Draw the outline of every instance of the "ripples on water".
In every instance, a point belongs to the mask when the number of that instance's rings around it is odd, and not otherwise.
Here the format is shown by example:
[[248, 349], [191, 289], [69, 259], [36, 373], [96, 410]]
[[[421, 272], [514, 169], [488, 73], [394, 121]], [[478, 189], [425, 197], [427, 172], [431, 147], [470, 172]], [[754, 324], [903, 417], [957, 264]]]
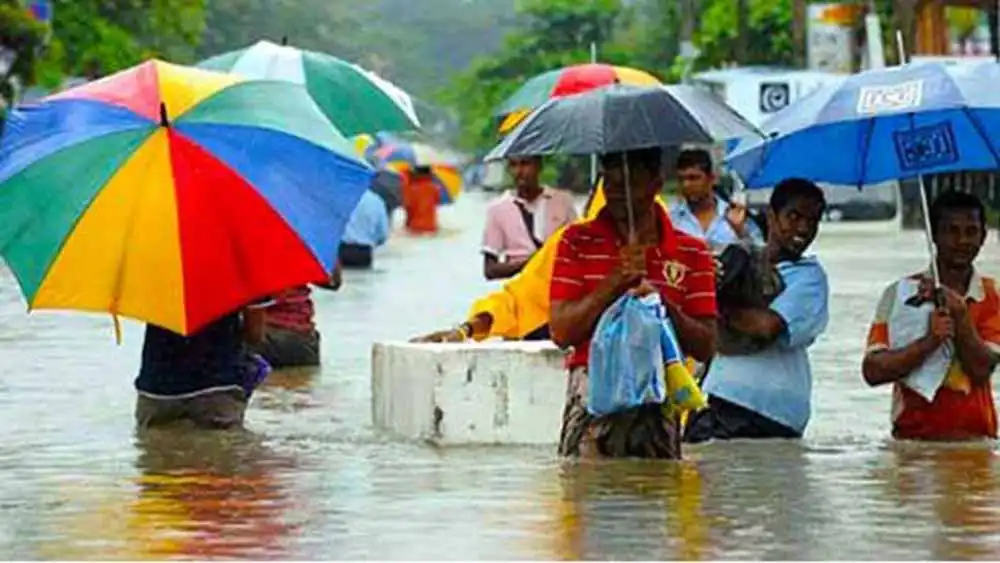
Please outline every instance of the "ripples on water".
[[[864, 333], [881, 288], [895, 277], [923, 267], [925, 247], [920, 233], [872, 233], [845, 226], [826, 226], [816, 247], [830, 274], [833, 292], [831, 329], [812, 351], [815, 374], [814, 416], [803, 443], [728, 443], [688, 448], [684, 463], [564, 463], [550, 448], [461, 448], [442, 451], [381, 436], [370, 427], [369, 357], [371, 341], [399, 339], [450, 324], [463, 316], [471, 300], [490, 288], [480, 277], [479, 239], [486, 195], [470, 193], [441, 216], [447, 232], [430, 240], [397, 237], [378, 253], [375, 272], [348, 272], [341, 293], [317, 293], [324, 358], [323, 370], [276, 373], [253, 399], [246, 432], [201, 434], [155, 433], [139, 441], [132, 433], [133, 378], [137, 368], [142, 328], [127, 325], [124, 347], [116, 347], [109, 318], [45, 312], [28, 317], [10, 274], [0, 271], [0, 424], [7, 431], [0, 447], [0, 552], [11, 558], [228, 558], [545, 559], [796, 558], [876, 559], [1000, 558], [1000, 512], [997, 457], [992, 444], [937, 446], [889, 442], [889, 392], [864, 387], [858, 371]], [[996, 241], [992, 237], [979, 263], [987, 273], [998, 274]]]

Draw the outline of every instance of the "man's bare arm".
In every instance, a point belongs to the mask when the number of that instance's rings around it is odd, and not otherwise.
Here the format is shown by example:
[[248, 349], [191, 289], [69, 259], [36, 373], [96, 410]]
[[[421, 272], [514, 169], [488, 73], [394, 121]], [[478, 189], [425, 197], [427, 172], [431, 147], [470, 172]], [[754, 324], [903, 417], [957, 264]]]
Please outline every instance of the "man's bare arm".
[[698, 318], [689, 316], [674, 304], [667, 302], [666, 307], [677, 333], [679, 343], [684, 352], [700, 362], [706, 362], [715, 355], [717, 342], [717, 327], [715, 318]]
[[527, 262], [527, 260], [500, 262], [495, 256], [488, 254], [484, 254], [483, 270], [485, 279], [490, 280], [507, 279], [519, 273]]

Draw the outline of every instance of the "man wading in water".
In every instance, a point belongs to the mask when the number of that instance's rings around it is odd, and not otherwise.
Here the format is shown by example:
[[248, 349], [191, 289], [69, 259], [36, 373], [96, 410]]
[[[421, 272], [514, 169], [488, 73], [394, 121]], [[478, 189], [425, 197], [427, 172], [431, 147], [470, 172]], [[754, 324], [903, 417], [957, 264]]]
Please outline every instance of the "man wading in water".
[[[973, 265], [987, 236], [986, 211], [978, 196], [957, 192], [943, 192], [932, 204], [929, 215], [942, 287], [935, 292], [929, 269], [894, 282], [883, 292], [868, 337], [868, 347], [862, 366], [864, 379], [871, 386], [892, 385], [892, 433], [894, 438], [910, 440], [946, 440], [995, 439], [997, 435], [997, 416], [991, 379], [1000, 358], [1000, 297], [994, 279], [981, 274]], [[939, 386], [929, 399], [914, 389], [909, 377], [929, 363], [938, 367]], [[903, 292], [909, 289], [926, 301], [940, 299], [940, 305], [932, 315], [911, 310], [910, 298]], [[926, 334], [906, 344], [897, 341], [900, 333], [919, 331], [919, 326], [902, 326], [917, 322], [926, 327]], [[950, 345], [953, 355], [931, 360], [945, 344]]]
[[768, 213], [769, 227], [766, 248], [769, 263], [775, 264], [784, 289], [766, 306], [751, 306], [728, 309], [720, 319], [727, 333], [735, 332], [751, 339], [760, 346], [757, 350], [740, 352], [721, 350], [711, 361], [702, 388], [709, 396], [709, 408], [692, 414], [685, 431], [685, 440], [694, 443], [715, 439], [784, 438], [801, 438], [811, 415], [812, 373], [807, 350], [825, 330], [828, 322], [829, 287], [826, 274], [817, 258], [803, 255], [815, 239], [826, 204], [822, 190], [812, 181], [792, 178], [778, 183], [771, 195]]
[[[677, 420], [665, 417], [660, 405], [649, 405], [599, 418], [591, 417], [586, 408], [589, 344], [599, 318], [609, 306], [629, 290], [641, 294], [658, 291], [673, 322], [682, 350], [699, 361], [707, 361], [715, 351], [716, 302], [713, 258], [705, 242], [674, 229], [665, 210], [654, 201], [662, 188], [661, 150], [656, 148], [602, 156], [601, 162], [604, 174], [607, 206], [594, 220], [568, 226], [559, 243], [550, 286], [550, 325], [553, 341], [562, 348], [574, 347], [568, 363], [570, 371], [559, 449], [560, 455], [680, 459], [680, 433]], [[629, 216], [630, 204], [634, 215], [634, 226]]]
[[542, 168], [541, 157], [516, 157], [509, 159], [508, 169], [515, 182], [516, 192], [508, 192], [489, 205], [486, 214], [486, 224], [483, 237], [484, 277], [488, 280], [506, 279], [516, 275], [548, 238], [561, 228], [577, 219], [577, 215], [572, 199], [567, 193], [539, 184], [539, 178]]
[[670, 217], [675, 227], [696, 237], [705, 239], [713, 250], [719, 250], [727, 244], [748, 241], [758, 244], [763, 242], [763, 234], [754, 219], [750, 218], [746, 206], [725, 202], [716, 194], [715, 187], [717, 179], [715, 175], [711, 156], [705, 149], [689, 149], [681, 152], [676, 161], [677, 175], [681, 196], [670, 208]]

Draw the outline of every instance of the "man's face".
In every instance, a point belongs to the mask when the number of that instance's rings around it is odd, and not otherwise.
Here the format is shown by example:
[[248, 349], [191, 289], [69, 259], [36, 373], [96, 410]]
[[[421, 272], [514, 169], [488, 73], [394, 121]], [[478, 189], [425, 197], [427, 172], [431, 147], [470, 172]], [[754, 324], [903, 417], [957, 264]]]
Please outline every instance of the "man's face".
[[539, 176], [541, 169], [541, 163], [539, 159], [533, 158], [522, 158], [517, 157], [509, 159], [508, 164], [509, 172], [513, 179], [516, 187], [519, 189], [533, 189], [538, 186]]
[[797, 259], [807, 250], [814, 240], [818, 232], [818, 226], [825, 209], [825, 204], [818, 199], [807, 197], [798, 197], [791, 199], [782, 210], [776, 213], [772, 209], [768, 209], [769, 230], [785, 256], [792, 259]]
[[713, 187], [715, 183], [715, 176], [710, 173], [706, 172], [701, 168], [696, 166], [680, 169], [678, 169], [677, 173], [681, 194], [688, 202], [700, 202], [711, 196]]
[[966, 268], [972, 265], [980, 251], [985, 239], [985, 232], [978, 210], [955, 209], [944, 211], [941, 216], [936, 226], [934, 237], [938, 252], [939, 258], [943, 265], [954, 268]]
[[625, 189], [625, 170], [619, 162], [603, 168], [605, 195], [609, 212], [615, 220], [625, 224], [628, 218], [628, 204], [630, 195], [633, 212], [635, 216], [648, 210], [662, 187], [662, 177], [657, 173], [651, 173], [643, 167], [634, 166], [629, 168], [628, 175], [631, 188], [630, 193]]

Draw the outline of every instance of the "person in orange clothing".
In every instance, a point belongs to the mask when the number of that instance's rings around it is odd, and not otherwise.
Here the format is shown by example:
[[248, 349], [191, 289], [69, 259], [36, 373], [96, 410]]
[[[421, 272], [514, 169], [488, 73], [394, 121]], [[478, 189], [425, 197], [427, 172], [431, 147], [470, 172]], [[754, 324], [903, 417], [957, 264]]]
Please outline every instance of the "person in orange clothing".
[[402, 191], [402, 205], [406, 214], [406, 229], [413, 234], [433, 234], [438, 232], [437, 207], [440, 202], [440, 188], [435, 184], [430, 167], [415, 167], [405, 178]]
[[[973, 194], [945, 191], [932, 203], [930, 217], [933, 239], [938, 250], [936, 262], [942, 288], [935, 291], [928, 272], [915, 274], [893, 283], [884, 291], [868, 334], [867, 349], [863, 363], [863, 377], [870, 386], [893, 384], [893, 438], [913, 440], [965, 440], [997, 437], [997, 420], [990, 377], [1000, 358], [1000, 300], [994, 279], [978, 274], [973, 264], [986, 238], [986, 213], [982, 202]], [[914, 317], [912, 306], [929, 301], [939, 304], [920, 320], [928, 326], [923, 336], [917, 331], [912, 342], [904, 343], [905, 319]], [[947, 345], [954, 352], [949, 358], [938, 351]]]

